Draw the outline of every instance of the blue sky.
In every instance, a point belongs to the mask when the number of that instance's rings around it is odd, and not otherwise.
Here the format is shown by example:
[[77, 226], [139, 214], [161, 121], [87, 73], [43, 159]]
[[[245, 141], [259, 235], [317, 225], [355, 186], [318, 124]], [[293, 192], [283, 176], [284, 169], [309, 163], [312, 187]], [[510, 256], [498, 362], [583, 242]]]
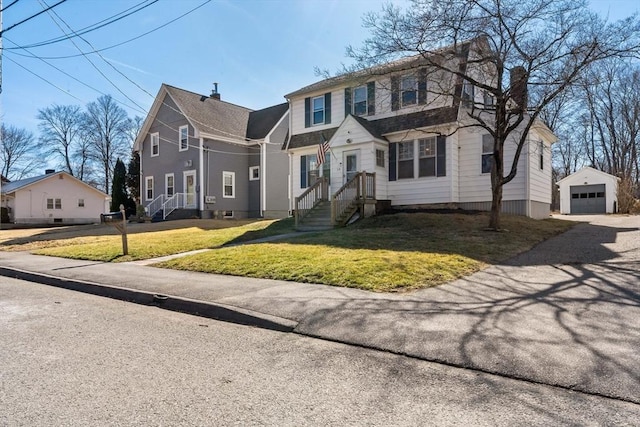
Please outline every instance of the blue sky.
[[[314, 66], [334, 72], [348, 61], [344, 53], [347, 45], [358, 46], [367, 35], [361, 24], [363, 13], [381, 10], [382, 0], [159, 0], [78, 0], [69, 0], [53, 9], [62, 20], [57, 25], [47, 12], [4, 33], [3, 42], [1, 118], [7, 124], [25, 128], [37, 134], [37, 110], [56, 103], [84, 105], [105, 93], [111, 94], [132, 115], [145, 116], [162, 82], [203, 94], [209, 94], [215, 81], [219, 83], [219, 91], [225, 101], [257, 109], [284, 102], [284, 95], [319, 79], [314, 72]], [[84, 35], [85, 41], [75, 37], [76, 46], [69, 41], [31, 48], [28, 52], [11, 48], [47, 41], [81, 29], [133, 7], [148, 5], [145, 9], [119, 21]], [[7, 28], [60, 0], [21, 0], [3, 12], [3, 26]], [[640, 8], [635, 0], [592, 0], [592, 9], [613, 19], [626, 17]], [[197, 10], [155, 32], [119, 46], [89, 56], [94, 66], [83, 56], [61, 58], [122, 43], [158, 27], [199, 6]], [[47, 59], [48, 64], [39, 59], [29, 58], [30, 54]], [[1, 0], [5, 8], [15, 0]]]

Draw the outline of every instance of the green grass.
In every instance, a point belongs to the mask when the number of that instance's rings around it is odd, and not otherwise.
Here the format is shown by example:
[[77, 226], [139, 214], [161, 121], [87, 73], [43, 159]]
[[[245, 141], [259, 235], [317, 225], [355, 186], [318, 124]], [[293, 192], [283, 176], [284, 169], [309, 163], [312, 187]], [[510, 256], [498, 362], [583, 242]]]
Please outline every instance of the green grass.
[[81, 259], [118, 262], [145, 259], [206, 248], [218, 248], [212, 251], [183, 257], [156, 264], [160, 267], [214, 273], [315, 283], [358, 288], [376, 291], [390, 291], [435, 286], [475, 272], [487, 264], [497, 263], [524, 251], [536, 244], [573, 226], [573, 222], [549, 219], [538, 221], [518, 216], [502, 215], [502, 227], [508, 231], [497, 232], [485, 231], [488, 221], [488, 214], [434, 213], [400, 213], [369, 218], [348, 227], [320, 233], [309, 233], [269, 243], [224, 246], [293, 231], [293, 220], [245, 222], [220, 221], [207, 226], [207, 222], [183, 223], [182, 228], [147, 231], [143, 227], [129, 235], [129, 256], [121, 256], [121, 239], [119, 235], [97, 235], [17, 244], [20, 240], [14, 239], [10, 249], [32, 250], [39, 254]]

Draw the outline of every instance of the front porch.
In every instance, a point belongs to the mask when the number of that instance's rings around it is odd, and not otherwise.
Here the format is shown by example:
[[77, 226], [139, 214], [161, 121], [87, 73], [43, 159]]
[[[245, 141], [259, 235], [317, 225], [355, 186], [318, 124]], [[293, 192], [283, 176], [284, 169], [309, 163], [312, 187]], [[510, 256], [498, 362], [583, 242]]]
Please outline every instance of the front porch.
[[376, 197], [376, 174], [362, 171], [357, 173], [338, 190], [333, 195], [329, 195], [329, 187], [326, 177], [320, 177], [299, 196], [295, 198], [294, 212], [296, 229], [301, 231], [324, 230], [344, 226], [355, 217], [362, 218], [371, 216], [375, 213]]

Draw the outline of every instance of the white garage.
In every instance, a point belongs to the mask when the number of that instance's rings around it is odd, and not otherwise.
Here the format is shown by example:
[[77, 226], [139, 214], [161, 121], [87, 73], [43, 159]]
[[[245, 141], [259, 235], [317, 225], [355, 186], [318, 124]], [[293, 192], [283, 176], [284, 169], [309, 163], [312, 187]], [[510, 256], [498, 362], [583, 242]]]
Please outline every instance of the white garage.
[[586, 167], [572, 174], [557, 182], [560, 193], [560, 212], [563, 214], [594, 214], [615, 213], [617, 209], [617, 187], [619, 179], [614, 176], [595, 169], [591, 167]]

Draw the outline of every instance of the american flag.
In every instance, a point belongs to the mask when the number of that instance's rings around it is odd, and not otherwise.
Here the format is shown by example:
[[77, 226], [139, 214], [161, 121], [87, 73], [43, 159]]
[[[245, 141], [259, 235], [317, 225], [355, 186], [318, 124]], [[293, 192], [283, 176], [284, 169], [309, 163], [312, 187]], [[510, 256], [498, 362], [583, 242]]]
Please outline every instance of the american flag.
[[323, 139], [323, 142], [320, 143], [318, 148], [317, 157], [319, 166], [320, 165], [324, 163], [326, 159], [326, 154], [329, 150], [330, 149], [329, 142]]

